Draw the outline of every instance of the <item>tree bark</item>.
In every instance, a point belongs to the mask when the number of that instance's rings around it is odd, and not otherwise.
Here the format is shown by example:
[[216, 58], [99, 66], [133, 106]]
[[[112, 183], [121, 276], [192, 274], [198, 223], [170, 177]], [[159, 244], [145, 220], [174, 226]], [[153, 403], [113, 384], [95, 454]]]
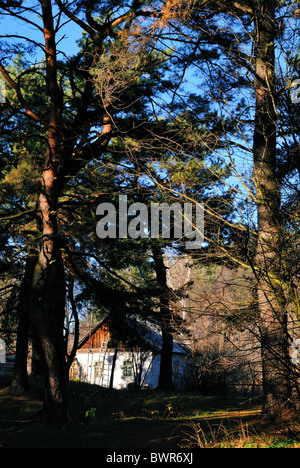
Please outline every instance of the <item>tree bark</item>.
[[280, 275], [280, 253], [282, 249], [281, 241], [280, 212], [281, 198], [276, 175], [276, 122], [277, 118], [274, 98], [275, 94], [275, 49], [274, 45], [276, 28], [274, 0], [256, 1], [255, 18], [255, 28], [256, 32], [254, 57], [255, 61], [255, 93], [256, 103], [255, 124], [253, 145], [254, 165], [254, 179], [256, 191], [258, 221], [258, 239], [256, 259], [256, 272], [260, 318], [262, 353], [264, 404], [264, 412], [271, 417], [280, 415], [290, 398], [289, 358], [287, 336], [287, 324], [286, 303]]
[[162, 326], [162, 345], [161, 354], [160, 371], [158, 389], [165, 391], [171, 391], [173, 388], [173, 366], [172, 362], [173, 352], [173, 336], [169, 326], [170, 318], [170, 313], [167, 317], [164, 312], [164, 322]]
[[110, 379], [109, 386], [110, 389], [113, 389], [113, 386], [114, 376], [116, 364], [118, 353], [118, 341], [116, 344], [114, 353], [112, 363], [112, 367]]
[[72, 349], [69, 355], [68, 356], [67, 341], [68, 341], [66, 338], [66, 351], [67, 363], [66, 365], [67, 379], [69, 379], [69, 372], [73, 362], [76, 355], [78, 345], [79, 341], [79, 320], [78, 313], [74, 296], [74, 280], [70, 279], [68, 283], [69, 300], [70, 300], [74, 322], [74, 339]]
[[164, 264], [163, 253], [160, 248], [154, 248], [152, 249], [154, 261], [154, 269], [156, 273], [158, 284], [160, 288], [159, 304], [160, 308], [160, 316], [162, 335], [162, 341], [161, 356], [158, 389], [165, 391], [169, 391], [173, 389], [173, 383], [172, 374], [173, 366], [172, 362], [173, 354], [173, 341], [172, 318], [172, 313], [169, 306], [169, 291], [167, 281], [166, 267]]
[[26, 306], [24, 304], [19, 314], [19, 319], [17, 333], [17, 338], [16, 353], [14, 367], [14, 375], [13, 380], [11, 386], [12, 390], [16, 392], [21, 393], [25, 392], [28, 388], [28, 378], [27, 367], [28, 347], [29, 321], [28, 310], [26, 310]]
[[30, 319], [37, 337], [39, 341], [39, 345], [42, 351], [45, 368], [45, 394], [44, 407], [46, 414], [46, 419], [48, 423], [60, 425], [66, 420], [66, 383], [65, 350], [63, 336], [63, 330], [65, 310], [65, 296], [64, 269], [58, 246], [56, 246], [49, 260], [45, 263], [43, 248], [40, 254], [39, 261], [35, 267], [31, 295]]
[[19, 299], [18, 310], [19, 319], [17, 333], [17, 338], [16, 353], [14, 371], [14, 376], [11, 387], [14, 391], [23, 392], [27, 390], [28, 386], [27, 360], [28, 354], [29, 332], [30, 327], [29, 310], [29, 292], [33, 277], [34, 267], [36, 260], [36, 251], [31, 247], [28, 248], [24, 277], [22, 281]]
[[60, 173], [63, 167], [63, 158], [61, 152], [62, 127], [61, 122], [63, 106], [62, 92], [58, 84], [57, 73], [57, 56], [54, 23], [51, 0], [40, 0], [41, 5], [46, 56], [46, 79], [47, 89], [51, 104], [51, 110], [48, 130], [47, 145], [44, 168], [40, 181], [39, 210], [42, 239], [38, 259], [34, 268], [30, 302], [30, 319], [43, 354], [43, 359], [45, 366], [45, 399], [44, 404], [47, 422], [61, 425], [66, 417], [66, 382], [65, 359], [63, 335], [65, 310], [65, 288], [64, 267], [61, 252], [61, 246], [58, 229], [57, 208], [60, 191], [59, 187]]
[[39, 341], [35, 335], [32, 329], [31, 330], [31, 346], [32, 350], [31, 369], [31, 376], [34, 377], [39, 377], [43, 375], [45, 371], [45, 365], [43, 357], [43, 355]]
[[41, 219], [42, 242], [38, 259], [34, 269], [31, 291], [30, 319], [43, 354], [43, 359], [45, 366], [45, 398], [44, 405], [47, 423], [61, 425], [66, 417], [66, 378], [65, 351], [63, 335], [65, 312], [65, 288], [64, 267], [61, 252], [61, 244], [59, 236], [57, 220], [57, 206], [59, 194], [57, 187], [57, 178], [51, 166], [54, 165], [53, 158], [56, 153], [56, 147], [58, 140], [54, 127], [49, 129], [49, 143], [47, 158], [49, 168], [45, 169], [43, 177], [42, 189], [39, 199], [39, 204]]

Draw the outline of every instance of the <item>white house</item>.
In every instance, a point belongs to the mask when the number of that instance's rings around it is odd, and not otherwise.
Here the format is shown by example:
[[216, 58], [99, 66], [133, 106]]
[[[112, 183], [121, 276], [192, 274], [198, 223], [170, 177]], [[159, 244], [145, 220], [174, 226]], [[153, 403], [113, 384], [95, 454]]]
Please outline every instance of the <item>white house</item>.
[[[93, 328], [80, 342], [77, 349], [77, 353], [71, 368], [70, 378], [103, 386], [118, 389], [127, 388], [131, 386], [154, 388], [158, 386], [160, 367], [160, 355], [162, 343], [162, 338], [159, 328], [153, 324], [131, 319], [126, 319], [125, 323], [114, 325], [112, 317], [108, 315]], [[188, 364], [189, 351], [174, 339], [173, 352], [173, 379], [174, 389], [182, 389], [185, 369]]]

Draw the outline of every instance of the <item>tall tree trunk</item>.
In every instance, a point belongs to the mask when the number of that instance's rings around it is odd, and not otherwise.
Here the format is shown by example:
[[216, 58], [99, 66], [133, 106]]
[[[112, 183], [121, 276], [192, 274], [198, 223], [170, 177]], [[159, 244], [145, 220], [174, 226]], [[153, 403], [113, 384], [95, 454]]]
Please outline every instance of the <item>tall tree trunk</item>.
[[18, 321], [17, 338], [16, 353], [14, 371], [14, 377], [12, 383], [12, 390], [20, 392], [27, 390], [28, 386], [27, 361], [28, 354], [29, 332], [30, 327], [29, 310], [29, 293], [32, 282], [37, 255], [36, 250], [30, 245], [28, 249], [24, 275], [21, 286], [18, 308], [19, 322]]
[[31, 365], [31, 376], [34, 377], [39, 377], [44, 374], [45, 370], [45, 365], [43, 357], [43, 355], [39, 341], [35, 335], [33, 330], [32, 327], [30, 331], [31, 347], [32, 352]]
[[69, 299], [71, 304], [72, 312], [74, 320], [74, 339], [72, 347], [72, 349], [69, 355], [68, 356], [67, 341], [69, 340], [65, 340], [66, 342], [65, 347], [66, 345], [66, 353], [67, 361], [66, 365], [67, 379], [69, 379], [69, 375], [70, 369], [75, 358], [79, 341], [79, 320], [78, 313], [74, 296], [74, 280], [72, 277], [68, 282], [68, 287]]
[[173, 388], [173, 378], [172, 380], [173, 372], [172, 374], [173, 368], [172, 362], [173, 352], [173, 336], [172, 332], [169, 327], [170, 319], [169, 310], [167, 315], [163, 311], [164, 317], [164, 322], [162, 326], [162, 345], [161, 354], [160, 371], [158, 389], [166, 391], [171, 391]]
[[114, 376], [116, 364], [118, 353], [118, 343], [119, 345], [118, 341], [115, 346], [115, 348], [112, 363], [112, 367], [110, 379], [109, 386], [110, 389], [113, 389], [113, 386]]
[[44, 408], [46, 412], [47, 422], [53, 424], [62, 424], [66, 417], [66, 381], [65, 350], [63, 336], [63, 330], [65, 311], [65, 293], [64, 270], [59, 247], [58, 242], [53, 242], [55, 247], [51, 253], [49, 258], [45, 257], [44, 248], [44, 244], [39, 256], [39, 260], [35, 267], [31, 293], [30, 319], [39, 342], [45, 368], [45, 393]]
[[[56, 187], [57, 179], [52, 168], [44, 170], [42, 189], [39, 200], [39, 205], [41, 217], [42, 242], [38, 260], [34, 269], [31, 291], [30, 319], [43, 354], [43, 359], [45, 366], [45, 408], [48, 422], [60, 424], [64, 421], [66, 414], [66, 383], [65, 350], [63, 336], [65, 312], [65, 286], [64, 269], [57, 223], [57, 214], [58, 192]], [[54, 151], [53, 146], [49, 146], [47, 159], [50, 164]], [[50, 143], [57, 144], [56, 139], [49, 138]], [[52, 128], [48, 133], [52, 135]]]
[[[18, 392], [22, 393], [28, 389], [28, 376], [27, 369], [28, 347], [28, 342], [29, 328], [30, 324], [29, 319], [28, 310], [24, 301], [19, 309], [19, 317], [17, 333], [16, 353], [14, 367], [14, 375], [13, 380], [11, 386], [12, 390]], [[23, 284], [22, 287], [23, 290]]]
[[42, 236], [41, 246], [38, 260], [35, 266], [31, 291], [30, 319], [43, 354], [43, 359], [45, 367], [45, 406], [47, 422], [60, 425], [66, 419], [66, 379], [65, 352], [63, 336], [65, 311], [65, 288], [64, 267], [61, 252], [61, 246], [58, 229], [57, 209], [60, 192], [59, 186], [61, 173], [63, 169], [63, 158], [61, 153], [63, 97], [58, 83], [57, 72], [57, 57], [55, 32], [51, 0], [40, 0], [42, 9], [43, 29], [45, 42], [46, 60], [46, 79], [47, 89], [51, 104], [51, 108], [44, 168], [41, 178], [41, 189], [39, 199], [40, 224]]
[[276, 28], [275, 13], [275, 0], [256, 1], [255, 18], [255, 86], [256, 108], [253, 148], [254, 162], [254, 179], [256, 191], [258, 220], [258, 240], [256, 260], [258, 284], [258, 296], [262, 344], [263, 385], [265, 398], [264, 411], [270, 416], [276, 416], [281, 413], [284, 406], [290, 399], [289, 356], [287, 338], [287, 328], [286, 303], [280, 277], [280, 255], [281, 249], [280, 208], [281, 200], [276, 173], [276, 113], [274, 97], [275, 93], [275, 49], [274, 45]]
[[166, 267], [164, 262], [162, 249], [153, 247], [152, 251], [154, 260], [154, 267], [160, 289], [159, 306], [160, 304], [160, 315], [162, 335], [162, 343], [161, 356], [159, 380], [158, 389], [165, 391], [169, 391], [173, 389], [172, 373], [173, 343], [172, 314], [169, 305], [169, 289], [167, 283]]

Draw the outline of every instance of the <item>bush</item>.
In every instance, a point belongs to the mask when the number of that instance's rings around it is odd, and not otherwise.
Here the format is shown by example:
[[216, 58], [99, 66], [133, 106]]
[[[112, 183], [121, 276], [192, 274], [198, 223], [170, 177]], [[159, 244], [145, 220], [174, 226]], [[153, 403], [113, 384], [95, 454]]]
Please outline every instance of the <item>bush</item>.
[[225, 350], [219, 351], [216, 346], [211, 345], [207, 347], [195, 356], [188, 367], [185, 377], [185, 390], [195, 390], [203, 394], [209, 395], [214, 394], [225, 394], [232, 391], [237, 392], [241, 390], [246, 393], [253, 388], [253, 379], [249, 364], [238, 358], [231, 350]]

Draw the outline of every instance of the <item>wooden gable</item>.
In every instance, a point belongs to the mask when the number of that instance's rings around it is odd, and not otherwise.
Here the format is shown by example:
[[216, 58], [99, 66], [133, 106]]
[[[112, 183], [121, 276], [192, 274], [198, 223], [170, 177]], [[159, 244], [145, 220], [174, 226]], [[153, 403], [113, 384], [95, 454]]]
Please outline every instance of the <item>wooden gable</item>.
[[[131, 351], [134, 349], [141, 351], [148, 351], [160, 352], [162, 341], [160, 335], [144, 325], [134, 329], [124, 322], [122, 327], [122, 323], [118, 323], [118, 327], [114, 326], [114, 320], [108, 315], [92, 329], [85, 336], [78, 344], [77, 352], [85, 352], [88, 350], [94, 350], [101, 351], [103, 342], [105, 342], [106, 349], [110, 351], [117, 349], [120, 351]], [[173, 347], [173, 352], [181, 353], [185, 354], [185, 352], [175, 341]], [[146, 339], [146, 334], [149, 337]]]
[[110, 341], [109, 320], [105, 320], [95, 326], [81, 341], [78, 346], [78, 349], [100, 349], [103, 341]]
[[[86, 334], [82, 340], [78, 344], [77, 352], [85, 352], [88, 350], [94, 350], [99, 351], [101, 350], [103, 341], [108, 343], [108, 350], [114, 350], [117, 346], [119, 351], [131, 351], [133, 345], [139, 349], [145, 348], [145, 344], [135, 333], [132, 337], [132, 330], [130, 338], [125, 332], [123, 328], [122, 339], [112, 328], [112, 323], [109, 316], [100, 322]], [[149, 349], [147, 345], [145, 349]]]

